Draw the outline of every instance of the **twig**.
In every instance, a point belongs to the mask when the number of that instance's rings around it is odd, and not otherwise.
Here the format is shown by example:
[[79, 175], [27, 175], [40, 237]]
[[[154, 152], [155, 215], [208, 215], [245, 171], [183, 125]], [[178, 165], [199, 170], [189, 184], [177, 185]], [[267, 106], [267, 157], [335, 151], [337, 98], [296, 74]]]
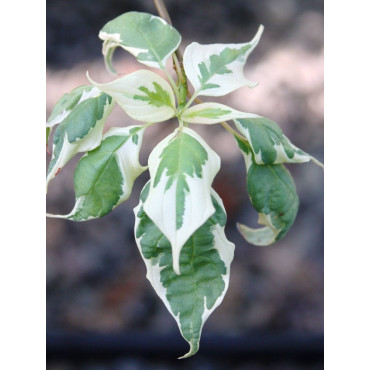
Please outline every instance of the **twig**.
[[164, 19], [166, 22], [172, 26], [172, 22], [170, 18], [169, 14], [165, 5], [163, 1], [161, 0], [153, 0], [154, 3], [156, 7], [158, 13], [160, 17]]
[[[178, 49], [173, 53], [172, 57], [173, 61], [173, 67], [177, 74], [178, 78], [182, 84], [186, 84], [186, 79], [182, 64], [183, 58], [181, 51]], [[163, 0], [153, 0], [155, 6], [160, 17], [163, 18], [166, 22], [172, 26], [172, 21]]]

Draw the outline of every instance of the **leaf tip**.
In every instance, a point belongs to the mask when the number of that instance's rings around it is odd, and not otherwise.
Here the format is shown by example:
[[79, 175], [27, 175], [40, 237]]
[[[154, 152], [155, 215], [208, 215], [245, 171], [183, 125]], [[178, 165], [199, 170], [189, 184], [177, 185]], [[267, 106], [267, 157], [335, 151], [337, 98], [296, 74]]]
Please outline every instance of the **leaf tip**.
[[324, 164], [315, 158], [313, 157], [311, 157], [312, 162], [316, 164], [316, 165], [320, 167], [324, 170]]
[[190, 345], [190, 349], [189, 352], [188, 352], [184, 355], [180, 357], [177, 358], [179, 359], [183, 359], [188, 358], [194, 355], [198, 352], [199, 346], [200, 345], [196, 342], [191, 341], [187, 343], [191, 344]]
[[243, 224], [237, 223], [237, 228], [239, 232], [246, 241], [251, 244], [257, 246], [262, 246], [260, 247], [268, 246], [272, 244], [276, 241], [277, 232], [268, 226], [256, 229], [251, 228]]
[[47, 213], [46, 212], [46, 217], [51, 218], [60, 218], [67, 219], [68, 217], [68, 215], [58, 215]]
[[88, 80], [91, 84], [95, 85], [96, 83], [90, 78], [89, 71], [86, 71], [86, 76]]
[[264, 31], [264, 25], [260, 24], [259, 29], [258, 27], [257, 35], [256, 33], [255, 38], [260, 38], [260, 37]]

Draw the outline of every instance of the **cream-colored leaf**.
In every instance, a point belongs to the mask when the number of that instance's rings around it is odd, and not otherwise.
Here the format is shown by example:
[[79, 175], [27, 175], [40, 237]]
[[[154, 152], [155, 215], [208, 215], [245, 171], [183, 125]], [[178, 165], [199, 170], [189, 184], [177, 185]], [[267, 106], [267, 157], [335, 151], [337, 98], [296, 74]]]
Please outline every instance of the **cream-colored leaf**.
[[144, 70], [140, 70], [126, 75], [111, 82], [103, 84], [98, 83], [92, 80], [87, 73], [87, 77], [92, 84], [114, 98], [119, 105], [124, 109], [129, 116], [137, 120], [145, 122], [159, 122], [167, 120], [171, 118], [175, 115], [175, 99], [173, 91], [168, 82], [154, 72]]
[[243, 70], [248, 57], [257, 45], [262, 34], [263, 30], [262, 24], [251, 42], [236, 44], [218, 44], [202, 45], [195, 42], [191, 43], [185, 50], [184, 55], [184, 68], [187, 76], [195, 90], [195, 96], [201, 95], [210, 96], [222, 96], [244, 86], [253, 87], [257, 85], [257, 82], [252, 82], [245, 78]]

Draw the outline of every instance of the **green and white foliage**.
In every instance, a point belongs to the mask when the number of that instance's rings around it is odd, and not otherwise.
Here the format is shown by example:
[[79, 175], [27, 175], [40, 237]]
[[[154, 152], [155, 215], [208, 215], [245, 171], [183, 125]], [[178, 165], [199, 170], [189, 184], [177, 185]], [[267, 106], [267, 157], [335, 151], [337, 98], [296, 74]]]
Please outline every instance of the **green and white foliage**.
[[92, 90], [93, 86], [80, 86], [72, 90], [70, 93], [65, 93], [62, 97], [56, 104], [52, 111], [46, 124], [47, 134], [47, 144], [51, 130], [52, 127], [58, 124], [64, 120], [72, 110], [81, 100], [85, 100], [87, 94]]
[[175, 114], [175, 99], [173, 91], [168, 82], [155, 73], [147, 70], [140, 70], [105, 84], [100, 84], [93, 81], [88, 77], [91, 83], [115, 99], [118, 104], [125, 110], [128, 115], [137, 120], [147, 122], [160, 122], [172, 118]]
[[[54, 122], [60, 119], [60, 123], [54, 133], [52, 157], [49, 167], [47, 177], [47, 185], [75, 154], [93, 149], [100, 145], [104, 123], [112, 109], [114, 102], [111, 96], [107, 95], [95, 87], [86, 92], [83, 91], [78, 103], [66, 114], [62, 113], [54, 118]], [[61, 119], [61, 115], [65, 116]]]
[[298, 209], [299, 203], [294, 181], [289, 172], [283, 165], [279, 164], [259, 165], [255, 160], [255, 155], [250, 149], [249, 145], [236, 138], [237, 142], [245, 160], [247, 171], [247, 190], [253, 206], [259, 214], [258, 223], [266, 226], [262, 228], [254, 229], [238, 223], [238, 229], [247, 241], [254, 245], [263, 246], [269, 245], [284, 237], [295, 220]]
[[178, 47], [181, 41], [181, 37], [177, 30], [165, 22], [162, 18], [145, 13], [135, 12], [128, 12], [107, 23], [100, 31], [99, 36], [104, 42], [102, 51], [108, 68], [113, 74], [115, 72], [112, 66], [111, 61], [114, 51], [117, 47], [121, 47], [135, 56], [138, 61], [149, 67], [156, 68], [164, 70], [167, 60]]
[[244, 77], [243, 69], [249, 55], [257, 45], [264, 29], [261, 25], [251, 42], [236, 44], [220, 44], [202, 45], [195, 42], [191, 43], [185, 50], [184, 55], [184, 66], [186, 74], [195, 89], [195, 95], [212, 96], [220, 96], [225, 95], [239, 88], [246, 86], [251, 87], [255, 87], [258, 83], [250, 81]]
[[63, 121], [63, 120], [80, 101], [86, 100], [86, 97], [90, 92], [93, 88], [93, 86], [89, 86], [85, 85], [86, 86], [80, 86], [74, 89], [70, 92], [63, 95], [58, 101], [54, 107], [50, 115], [48, 121], [47, 119], [46, 127], [52, 127], [57, 124]]
[[[201, 102], [196, 96], [222, 96], [242, 87], [257, 86], [244, 76], [244, 68], [249, 55], [257, 45], [263, 32], [263, 25], [259, 28], [252, 41], [239, 44], [224, 44], [202, 45], [193, 42], [186, 48], [183, 62], [178, 49], [181, 39], [179, 33], [161, 18], [145, 13], [129, 12], [107, 23], [98, 34], [103, 41], [103, 55], [108, 70], [113, 73], [112, 58], [115, 49], [120, 46], [135, 56], [139, 62], [149, 67], [161, 69], [167, 80], [152, 71], [139, 70], [107, 83], [97, 83], [86, 74], [91, 85], [77, 87], [58, 101], [47, 122], [47, 141], [52, 128], [56, 126], [53, 139], [52, 156], [47, 175], [47, 184], [75, 154], [86, 152], [79, 161], [74, 173], [75, 205], [69, 214], [48, 216], [77, 221], [84, 221], [104, 216], [130, 197], [136, 178], [148, 168], [150, 180], [141, 192], [140, 201], [135, 210], [135, 234], [136, 242], [147, 269], [147, 278], [176, 321], [183, 336], [191, 347], [185, 358], [198, 352], [202, 329], [207, 318], [223, 300], [229, 284], [230, 268], [234, 253], [234, 245], [225, 237], [226, 213], [221, 199], [212, 188], [213, 181], [220, 168], [220, 158], [197, 133], [190, 128], [191, 124], [220, 124], [235, 138], [245, 160], [247, 172], [247, 190], [253, 206], [258, 213], [258, 221], [263, 227], [255, 229], [238, 223], [237, 227], [246, 240], [255, 245], [269, 245], [284, 237], [296, 218], [299, 203], [293, 179], [282, 163], [299, 163], [312, 161], [322, 166], [317, 160], [292, 144], [276, 123], [253, 113], [245, 113], [216, 102]], [[140, 165], [139, 156], [144, 131], [151, 125], [174, 118], [178, 118], [178, 127], [155, 146], [149, 156], [147, 168]], [[139, 124], [128, 127], [113, 127], [103, 136], [103, 127], [115, 102]], [[176, 82], [165, 67], [171, 54], [178, 78]], [[224, 121], [233, 120], [240, 134]], [[194, 94], [189, 96], [188, 81], [194, 86]]]
[[181, 119], [185, 122], [189, 123], [208, 124], [213, 124], [233, 119], [240, 118], [253, 118], [258, 116], [254, 114], [241, 112], [231, 108], [225, 105], [217, 103], [202, 103], [196, 105], [189, 108], [182, 114]]
[[143, 126], [132, 126], [121, 128], [111, 128], [104, 136], [100, 146], [84, 155], [77, 165], [74, 176], [74, 184], [76, 196], [75, 208], [67, 215], [53, 215], [53, 217], [65, 218], [76, 221], [82, 221], [104, 216], [110, 212], [118, 205], [129, 198], [131, 194], [133, 184], [135, 180], [146, 168], [140, 165], [139, 160], [139, 152], [141, 147], [144, 128]]
[[300, 163], [307, 162], [311, 160], [317, 164], [322, 166], [322, 164], [310, 155], [293, 145], [287, 137], [283, 133], [279, 126], [274, 122], [264, 117], [255, 115], [255, 117], [249, 117], [246, 119], [238, 119], [234, 121], [237, 128], [249, 142], [254, 154], [254, 158], [257, 164], [269, 164], [292, 163]]
[[171, 243], [173, 256], [173, 268], [176, 274], [180, 274], [179, 258], [181, 250], [187, 240], [215, 211], [211, 197], [211, 184], [220, 167], [220, 158], [205, 142], [199, 135], [189, 128], [179, 128], [159, 143], [150, 154], [148, 162], [150, 174], [152, 180], [148, 196], [144, 206], [144, 210]]
[[226, 213], [221, 199], [212, 188], [211, 195], [214, 212], [188, 239], [182, 249], [180, 258], [181, 276], [173, 270], [173, 255], [170, 242], [144, 210], [150, 191], [149, 182], [144, 188], [140, 197], [140, 203], [134, 210], [136, 218], [135, 225], [135, 235], [137, 244], [147, 269], [147, 277], [154, 289], [176, 321], [183, 336], [190, 346], [190, 351], [181, 358], [189, 357], [198, 351], [201, 333], [204, 323], [210, 315], [222, 301], [228, 288], [230, 273], [230, 266], [234, 253], [234, 244], [227, 240], [224, 231], [226, 220]]

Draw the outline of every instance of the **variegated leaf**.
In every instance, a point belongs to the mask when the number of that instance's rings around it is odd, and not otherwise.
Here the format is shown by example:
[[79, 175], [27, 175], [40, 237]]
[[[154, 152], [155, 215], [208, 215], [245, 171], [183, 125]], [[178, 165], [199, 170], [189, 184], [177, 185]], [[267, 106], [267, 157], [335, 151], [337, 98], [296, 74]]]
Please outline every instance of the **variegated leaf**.
[[144, 126], [132, 126], [121, 128], [112, 128], [104, 135], [101, 145], [81, 158], [76, 168], [74, 176], [74, 184], [76, 196], [75, 208], [67, 215], [48, 215], [52, 217], [64, 218], [76, 221], [82, 221], [104, 216], [110, 212], [117, 206], [129, 198], [135, 179], [147, 168], [141, 166], [139, 162], [139, 153], [141, 146], [144, 129]]
[[294, 181], [288, 170], [281, 164], [260, 165], [256, 163], [253, 153], [248, 145], [237, 138], [236, 139], [244, 157], [247, 169], [247, 190], [253, 206], [259, 214], [258, 223], [266, 226], [262, 228], [254, 229], [238, 223], [238, 229], [245, 239], [252, 244], [260, 246], [265, 246], [271, 244], [285, 236], [295, 220], [299, 204], [299, 200], [296, 191]]
[[111, 97], [105, 94], [97, 88], [93, 88], [89, 93], [85, 95], [85, 99], [81, 100], [63, 120], [56, 129], [53, 140], [53, 149], [52, 158], [48, 168], [47, 181], [47, 185], [56, 175], [60, 170], [75, 154], [93, 149], [100, 145], [103, 127], [106, 120], [112, 109], [114, 103]]
[[134, 210], [136, 216], [135, 229], [135, 235], [137, 244], [147, 269], [147, 277], [154, 289], [176, 321], [183, 337], [190, 344], [190, 351], [181, 358], [189, 357], [198, 351], [202, 327], [209, 316], [222, 301], [228, 288], [230, 273], [230, 266], [234, 253], [234, 244], [227, 240], [224, 231], [226, 216], [222, 201], [215, 191], [211, 192], [213, 206], [215, 210], [212, 216], [189, 237], [181, 252], [180, 259], [181, 275], [177, 275], [173, 268], [173, 260], [170, 242], [145, 212], [145, 206], [149, 191], [150, 185], [146, 184], [142, 192], [139, 205]]
[[[85, 100], [90, 96], [95, 96], [101, 93], [92, 86], [83, 85], [78, 87], [63, 95], [58, 101], [54, 107], [47, 121], [46, 126], [51, 127], [63, 121], [63, 120], [72, 110], [79, 102]], [[94, 90], [91, 92], [92, 88]]]
[[170, 86], [165, 80], [155, 73], [145, 70], [140, 70], [105, 84], [100, 84], [93, 81], [88, 77], [91, 83], [96, 86], [101, 90], [113, 97], [120, 106], [125, 110], [128, 115], [137, 120], [147, 122], [161, 122], [173, 117], [175, 114], [175, 99], [173, 91]]
[[204, 141], [199, 135], [189, 128], [179, 128], [156, 146], [150, 155], [148, 160], [150, 175], [152, 179], [149, 194], [144, 206], [144, 210], [157, 226], [170, 241], [173, 253], [173, 268], [176, 273], [180, 274], [179, 258], [182, 247], [188, 239], [215, 211], [211, 198], [211, 184], [220, 167], [220, 158]]
[[244, 119], [239, 119], [235, 120], [236, 127], [248, 141], [250, 144], [254, 154], [254, 158], [257, 164], [270, 164], [293, 163], [300, 163], [307, 162], [311, 160], [320, 166], [324, 166], [320, 162], [291, 143], [289, 139], [285, 136], [279, 126], [274, 122], [262, 116], [257, 116]]
[[89, 94], [93, 94], [93, 95], [97, 93], [96, 89], [93, 89], [93, 86], [80, 86], [72, 90], [70, 93], [64, 94], [59, 100], [54, 107], [48, 119], [46, 125], [47, 135], [47, 144], [51, 130], [51, 128], [56, 125], [63, 121], [77, 104], [81, 101], [86, 100]]
[[99, 34], [100, 39], [104, 41], [102, 50], [108, 70], [115, 74], [114, 68], [112, 66], [111, 61], [114, 51], [117, 47], [121, 47], [135, 56], [138, 61], [150, 67], [157, 68], [164, 70], [167, 61], [170, 56], [178, 47], [181, 41], [181, 37], [177, 30], [167, 23], [161, 18], [150, 14], [138, 12], [128, 12], [107, 23], [102, 29]]
[[201, 45], [195, 42], [191, 43], [185, 50], [184, 55], [184, 65], [185, 73], [195, 89], [195, 96], [201, 95], [210, 96], [222, 96], [244, 86], [254, 87], [258, 84], [247, 80], [244, 76], [243, 69], [249, 55], [257, 45], [263, 31], [263, 26], [260, 26], [254, 38], [250, 42], [238, 44], [219, 44]]
[[251, 118], [258, 117], [257, 115], [250, 113], [245, 113], [231, 108], [225, 105], [217, 103], [208, 102], [195, 105], [189, 108], [182, 114], [181, 119], [185, 122], [191, 123], [206, 124], [213, 124], [233, 119], [240, 118]]

